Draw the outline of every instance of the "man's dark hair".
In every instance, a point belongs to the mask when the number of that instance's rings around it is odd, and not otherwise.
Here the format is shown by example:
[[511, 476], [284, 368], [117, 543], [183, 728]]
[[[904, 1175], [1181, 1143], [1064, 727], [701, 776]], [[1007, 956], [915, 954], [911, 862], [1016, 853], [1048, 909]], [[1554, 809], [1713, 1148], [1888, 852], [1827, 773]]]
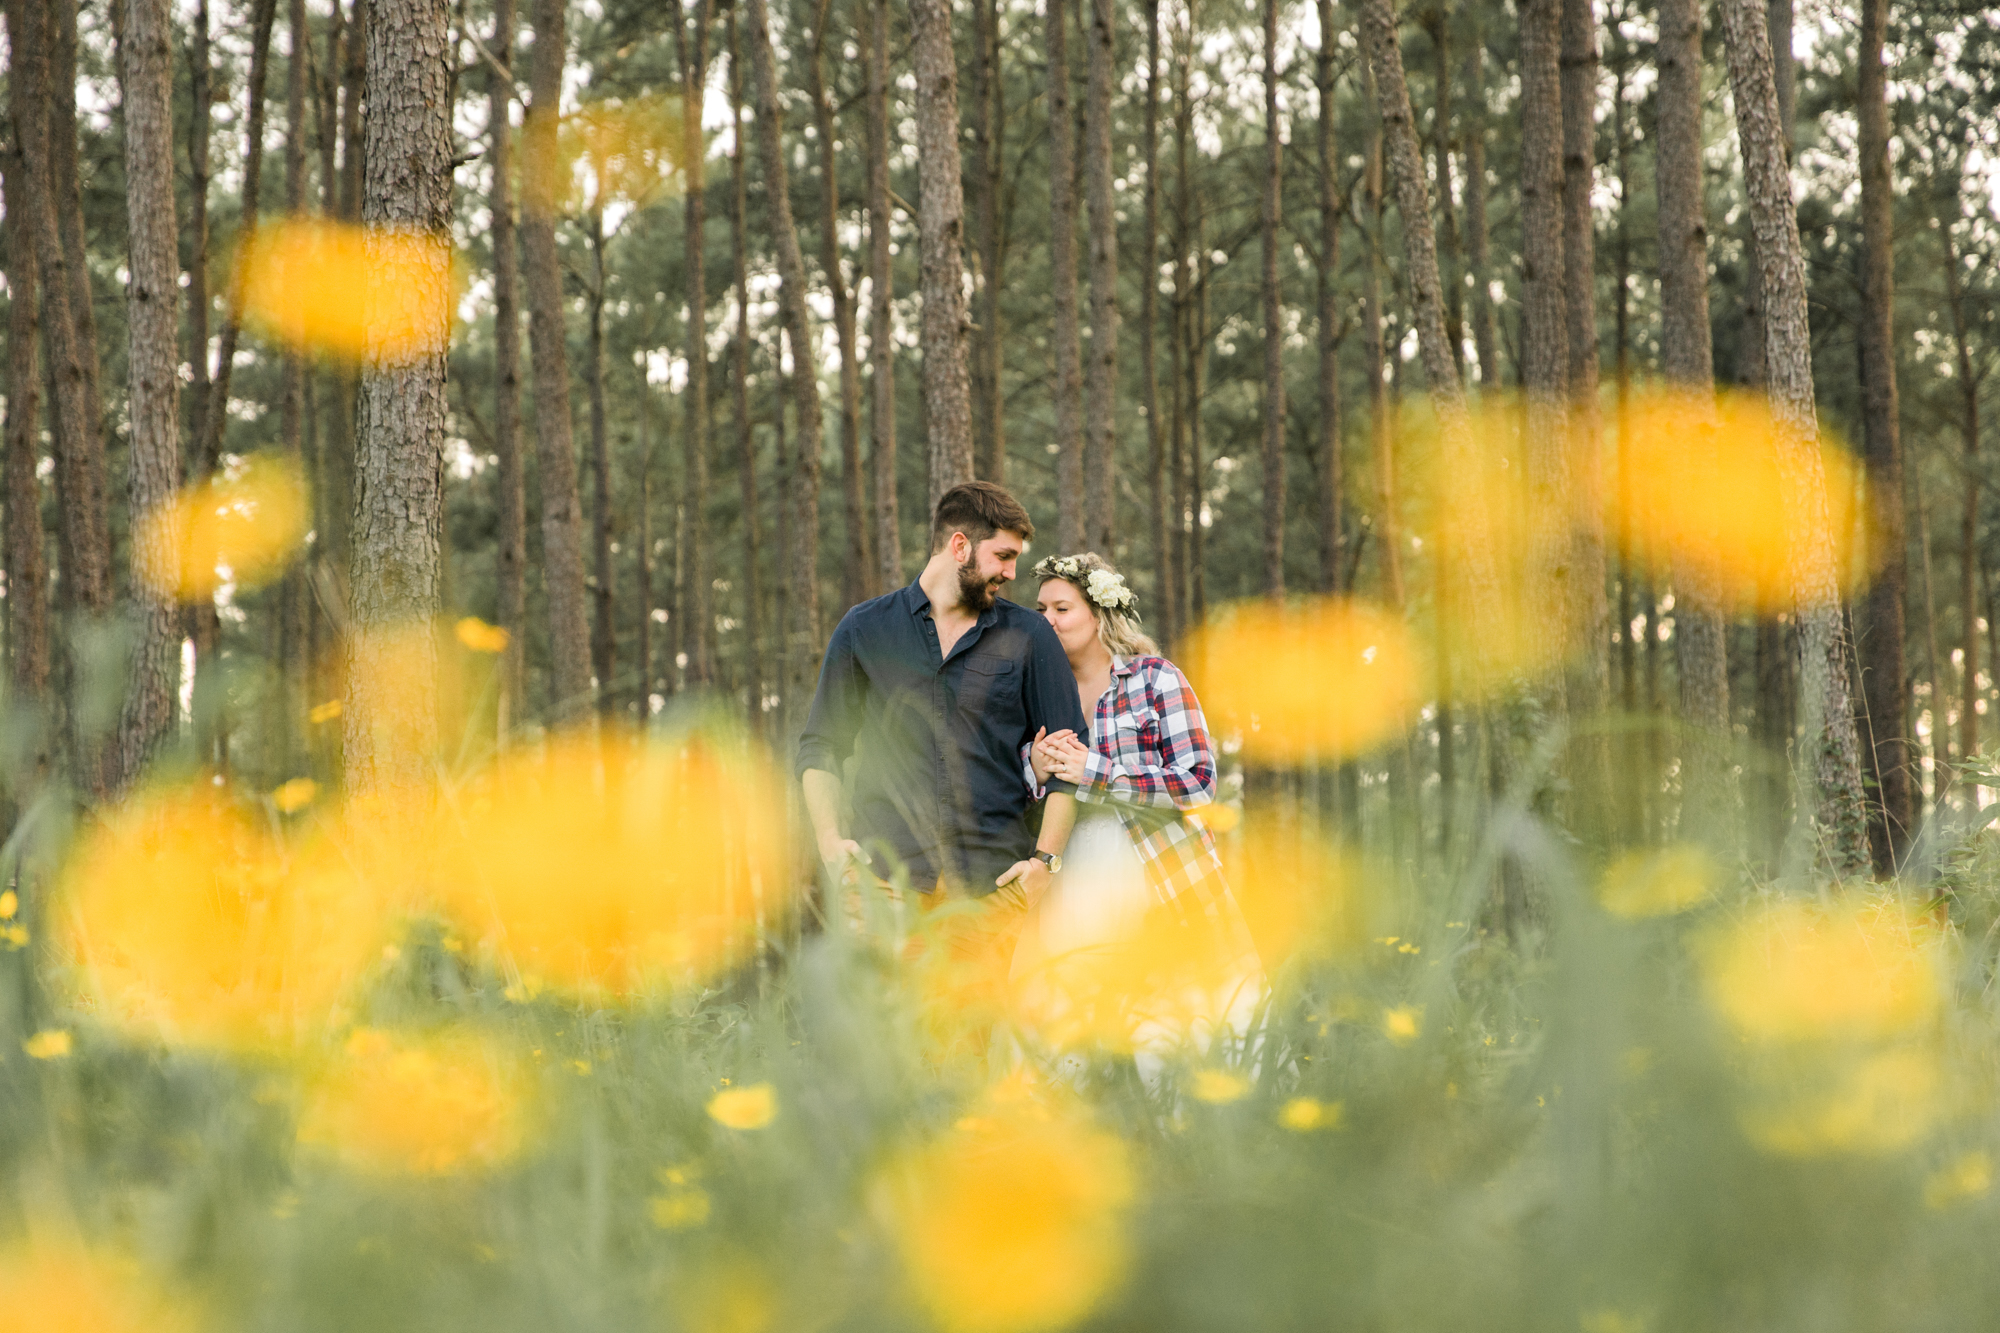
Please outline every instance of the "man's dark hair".
[[1025, 508], [1001, 485], [984, 481], [973, 481], [956, 486], [942, 496], [935, 511], [932, 534], [932, 551], [943, 549], [953, 532], [963, 532], [975, 547], [999, 531], [1017, 532], [1025, 541], [1033, 538], [1034, 526]]

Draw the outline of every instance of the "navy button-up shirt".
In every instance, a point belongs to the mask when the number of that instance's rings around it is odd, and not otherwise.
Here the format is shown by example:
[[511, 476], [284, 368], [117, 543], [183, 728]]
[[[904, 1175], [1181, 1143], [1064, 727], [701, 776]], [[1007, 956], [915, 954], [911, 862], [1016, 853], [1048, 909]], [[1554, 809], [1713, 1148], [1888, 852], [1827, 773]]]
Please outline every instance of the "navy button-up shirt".
[[[909, 867], [911, 885], [928, 891], [941, 875], [960, 880], [975, 897], [993, 892], [995, 878], [1034, 851], [1035, 841], [1025, 818], [1033, 799], [1022, 772], [1021, 749], [1042, 728], [1088, 734], [1074, 676], [1056, 634], [1039, 614], [1002, 598], [980, 616], [944, 659], [928, 596], [916, 582], [851, 608], [833, 632], [798, 752], [797, 770], [817, 769], [840, 775], [850, 753], [857, 760], [850, 789], [855, 839], [873, 852], [884, 846]], [[1073, 791], [1073, 785], [1054, 781], [1050, 790]]]

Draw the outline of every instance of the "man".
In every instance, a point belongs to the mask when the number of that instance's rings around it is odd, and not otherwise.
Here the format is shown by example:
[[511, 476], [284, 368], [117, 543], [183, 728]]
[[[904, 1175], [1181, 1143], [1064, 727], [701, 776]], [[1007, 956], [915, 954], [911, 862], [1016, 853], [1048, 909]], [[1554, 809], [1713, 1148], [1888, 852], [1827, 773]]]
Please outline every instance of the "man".
[[[934, 516], [930, 558], [915, 583], [849, 609], [832, 636], [798, 754], [798, 769], [822, 858], [837, 881], [870, 859], [864, 846], [883, 847], [908, 868], [910, 884], [935, 902], [950, 892], [990, 900], [995, 949], [1050, 884], [1076, 815], [1073, 784], [1052, 781], [1038, 837], [1026, 822], [1031, 796], [1023, 775], [1021, 749], [1042, 731], [1088, 733], [1073, 676], [1057, 637], [1039, 614], [997, 596], [1035, 530], [1024, 508], [1002, 486], [973, 481], [943, 495]], [[842, 768], [850, 753], [855, 756], [852, 836], [840, 831]]]

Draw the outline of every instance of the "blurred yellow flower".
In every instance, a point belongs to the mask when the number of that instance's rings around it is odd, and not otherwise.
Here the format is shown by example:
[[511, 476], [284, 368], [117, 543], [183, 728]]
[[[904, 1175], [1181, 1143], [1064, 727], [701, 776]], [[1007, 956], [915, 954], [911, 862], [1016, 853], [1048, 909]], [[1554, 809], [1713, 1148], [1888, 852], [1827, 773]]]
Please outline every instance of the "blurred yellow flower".
[[1955, 1204], [1986, 1195], [1992, 1187], [1993, 1169], [1991, 1156], [1981, 1149], [1961, 1155], [1928, 1177], [1924, 1186], [1924, 1198], [1927, 1208], [1941, 1210]]
[[175, 1299], [124, 1258], [71, 1246], [31, 1244], [0, 1252], [0, 1320], [7, 1328], [38, 1333], [191, 1333], [202, 1325], [191, 1302]]
[[546, 198], [554, 208], [573, 209], [619, 200], [642, 206], [683, 183], [682, 161], [687, 151], [682, 99], [674, 96], [650, 95], [590, 102], [564, 117], [558, 130], [555, 159], [551, 162], [528, 141], [521, 156], [524, 198]]
[[1703, 980], [1709, 1002], [1740, 1038], [1757, 1041], [1872, 1040], [1918, 1029], [1935, 1021], [1942, 1012], [1943, 996], [1936, 923], [1930, 916], [1896, 901], [1854, 898], [1826, 905], [1803, 901], [1774, 901], [1710, 936], [1702, 950]]
[[649, 1214], [655, 1226], [667, 1230], [682, 1230], [701, 1226], [707, 1221], [711, 1210], [711, 1203], [708, 1194], [698, 1187], [689, 1186], [671, 1189], [652, 1199], [649, 1204]]
[[1241, 731], [1245, 756], [1265, 763], [1293, 763], [1316, 757], [1334, 759], [1366, 752], [1408, 729], [1426, 682], [1413, 636], [1398, 616], [1359, 600], [1325, 598], [1287, 606], [1245, 602], [1212, 615], [1177, 654], [1199, 694], [1210, 726], [1220, 735]]
[[38, 1032], [23, 1042], [23, 1049], [30, 1057], [40, 1060], [58, 1059], [71, 1055], [73, 1048], [73, 1036], [68, 1030], [52, 1029]]
[[294, 464], [270, 455], [253, 455], [233, 471], [220, 471], [182, 489], [171, 502], [140, 517], [133, 538], [145, 556], [134, 563], [157, 593], [187, 602], [207, 602], [225, 582], [252, 588], [275, 578], [289, 566], [305, 538], [311, 520], [306, 484]]
[[999, 1115], [971, 1117], [967, 1127], [897, 1157], [879, 1178], [877, 1196], [888, 1232], [901, 1252], [908, 1285], [920, 1304], [945, 1333], [1022, 1333], [1066, 1327], [1086, 1317], [1125, 1275], [1129, 1251], [1125, 1222], [1134, 1183], [1123, 1140], [1065, 1115], [1004, 1110]]
[[739, 1088], [726, 1088], [714, 1095], [707, 1104], [706, 1110], [710, 1117], [727, 1127], [738, 1130], [758, 1130], [772, 1123], [777, 1113], [775, 1090], [767, 1082]]
[[1196, 1071], [1192, 1082], [1191, 1093], [1197, 1100], [1212, 1104], [1227, 1104], [1241, 1099], [1249, 1090], [1249, 1081], [1241, 1075], [1228, 1071], [1216, 1069], [1202, 1069]]
[[530, 1107], [519, 1057], [492, 1041], [464, 1033], [429, 1036], [401, 1035], [375, 1029], [359, 1029], [349, 1037], [339, 1056], [311, 1074], [305, 1091], [297, 1135], [301, 1142], [325, 1147], [351, 1166], [370, 1173], [438, 1175], [488, 1170], [504, 1164], [522, 1151], [529, 1129]]
[[[1864, 514], [1862, 473], [1846, 451], [1827, 443], [1799, 443], [1759, 395], [1730, 393], [1713, 398], [1668, 389], [1633, 394], [1624, 417], [1620, 484], [1610, 489], [1612, 505], [1606, 529], [1626, 544], [1629, 557], [1671, 576], [1676, 565], [1695, 570], [1730, 608], [1770, 614], [1788, 609], [1795, 600], [1794, 562], [1808, 546], [1830, 551], [1841, 596], [1849, 596], [1866, 575], [1856, 558], [1857, 516]], [[1823, 475], [1823, 497], [1811, 497], [1815, 466]]]
[[237, 282], [245, 323], [292, 348], [357, 361], [371, 355], [392, 362], [423, 354], [443, 352], [451, 324], [454, 280], [452, 252], [442, 239], [421, 234], [310, 219], [263, 222], [250, 233], [237, 260]]
[[131, 1030], [201, 1044], [245, 1049], [286, 1042], [327, 1022], [344, 988], [379, 954], [384, 924], [379, 906], [341, 858], [322, 852], [290, 853], [214, 788], [201, 785], [141, 797], [111, 810], [83, 836], [63, 875], [54, 923], [59, 953], [74, 965], [76, 984], [93, 997], [102, 1016]]
[[1700, 848], [1687, 843], [1653, 850], [1636, 850], [1619, 857], [1604, 872], [1598, 891], [1599, 904], [1612, 914], [1630, 919], [1676, 914], [1701, 902], [1713, 894], [1722, 873], [1710, 855]]
[[339, 699], [327, 701], [313, 707], [308, 714], [308, 720], [315, 725], [323, 724], [338, 718], [342, 715], [342, 704]]
[[1409, 1006], [1399, 1006], [1386, 1009], [1383, 1014], [1383, 1030], [1392, 1043], [1406, 1045], [1412, 1042], [1420, 1035], [1422, 1010]]
[[1899, 1046], [1873, 1053], [1819, 1059], [1819, 1052], [1759, 1070], [1747, 1105], [1738, 1113], [1745, 1132], [1761, 1149], [1784, 1156], [1811, 1157], [1834, 1153], [1887, 1154], [1913, 1145], [1931, 1130], [1944, 1112], [1944, 1071], [1935, 1053], [1927, 1048]]
[[755, 941], [759, 922], [786, 911], [784, 797], [758, 756], [698, 737], [656, 745], [615, 733], [602, 739], [571, 735], [551, 742], [544, 755], [509, 755], [459, 795], [460, 823], [447, 855], [447, 906], [528, 985], [546, 985], [576, 993], [636, 994], [657, 985], [703, 979], [743, 958]]
[[692, 1333], [765, 1333], [777, 1324], [778, 1309], [775, 1293], [780, 1285], [775, 1276], [749, 1260], [733, 1256], [694, 1271], [676, 1283], [674, 1304], [679, 1317], [678, 1326]]
[[1234, 845], [1224, 850], [1227, 878], [1267, 972], [1274, 972], [1294, 955], [1317, 958], [1350, 954], [1365, 943], [1372, 914], [1372, 874], [1351, 852], [1270, 818], [1252, 817]]
[[14, 889], [0, 891], [0, 920], [11, 920], [16, 914], [18, 910], [18, 895]]
[[1290, 1099], [1281, 1107], [1277, 1120], [1282, 1127], [1295, 1132], [1309, 1132], [1317, 1130], [1338, 1128], [1345, 1114], [1343, 1104], [1339, 1102], [1327, 1103], [1316, 1098], [1303, 1096]]
[[283, 783], [271, 793], [273, 804], [282, 813], [291, 814], [303, 809], [313, 802], [317, 794], [317, 785], [311, 778], [295, 778]]
[[488, 654], [499, 654], [506, 650], [510, 641], [510, 635], [506, 629], [488, 624], [476, 617], [464, 617], [457, 621], [455, 631], [456, 639], [470, 651]]
[[1237, 805], [1216, 801], [1189, 809], [1183, 812], [1184, 817], [1191, 822], [1203, 826], [1216, 835], [1227, 834], [1236, 828], [1242, 821], [1242, 809]]

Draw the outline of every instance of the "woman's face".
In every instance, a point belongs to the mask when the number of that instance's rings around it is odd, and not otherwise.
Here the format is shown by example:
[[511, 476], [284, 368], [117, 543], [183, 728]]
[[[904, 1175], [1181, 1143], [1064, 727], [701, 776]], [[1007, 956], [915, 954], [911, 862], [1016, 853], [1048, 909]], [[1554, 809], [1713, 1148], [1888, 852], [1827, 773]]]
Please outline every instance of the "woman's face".
[[1064, 579], [1052, 578], [1041, 584], [1036, 607], [1055, 631], [1066, 653], [1072, 658], [1077, 657], [1096, 637], [1098, 628], [1095, 613], [1077, 587]]

